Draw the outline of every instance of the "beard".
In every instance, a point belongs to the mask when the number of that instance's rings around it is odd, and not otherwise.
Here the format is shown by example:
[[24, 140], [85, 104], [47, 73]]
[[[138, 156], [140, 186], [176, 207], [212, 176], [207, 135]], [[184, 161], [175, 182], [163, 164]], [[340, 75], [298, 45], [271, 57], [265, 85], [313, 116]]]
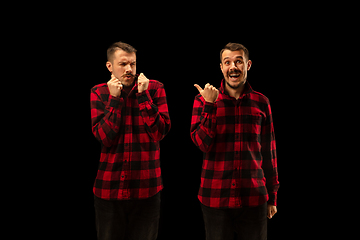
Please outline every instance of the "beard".
[[227, 85], [231, 88], [235, 90], [241, 87], [246, 83], [246, 79], [245, 79], [236, 85], [232, 85], [227, 81], [225, 81]]

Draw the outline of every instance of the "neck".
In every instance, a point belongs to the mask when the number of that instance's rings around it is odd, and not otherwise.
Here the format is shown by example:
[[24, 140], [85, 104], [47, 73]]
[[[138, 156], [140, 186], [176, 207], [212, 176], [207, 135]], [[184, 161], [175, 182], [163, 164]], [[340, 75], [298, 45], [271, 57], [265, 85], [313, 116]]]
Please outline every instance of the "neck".
[[132, 89], [134, 85], [134, 81], [131, 85], [127, 86], [123, 85], [123, 91], [127, 94], [129, 94]]
[[240, 85], [239, 87], [235, 89], [230, 87], [226, 82], [225, 87], [225, 89], [231, 97], [235, 97], [233, 98], [238, 99], [240, 97], [244, 90], [245, 84], [245, 83]]
[[123, 83], [123, 88], [129, 88], [131, 90], [135, 84], [135, 82], [134, 80], [131, 84], [127, 85], [124, 85]]

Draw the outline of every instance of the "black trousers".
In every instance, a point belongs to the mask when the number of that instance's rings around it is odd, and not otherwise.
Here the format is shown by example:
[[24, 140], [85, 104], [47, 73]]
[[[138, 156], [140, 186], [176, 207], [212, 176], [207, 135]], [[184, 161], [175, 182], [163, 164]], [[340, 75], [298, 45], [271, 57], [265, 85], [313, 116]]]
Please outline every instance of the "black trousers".
[[104, 200], [94, 196], [94, 201], [96, 220], [96, 227], [98, 240], [153, 240], [157, 239], [160, 214], [160, 192], [154, 196], [143, 200], [130, 200], [112, 201]]
[[267, 203], [266, 203], [257, 207], [246, 207], [235, 209], [219, 209], [211, 208], [201, 204], [205, 226], [206, 240], [233, 240], [235, 232], [237, 235], [237, 239], [246, 240], [267, 240]]

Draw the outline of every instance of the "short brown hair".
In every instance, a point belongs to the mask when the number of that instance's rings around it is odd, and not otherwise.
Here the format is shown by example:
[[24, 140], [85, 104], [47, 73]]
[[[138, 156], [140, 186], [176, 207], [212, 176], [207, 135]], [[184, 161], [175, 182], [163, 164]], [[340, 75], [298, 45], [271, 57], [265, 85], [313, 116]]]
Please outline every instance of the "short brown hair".
[[246, 59], [249, 60], [249, 52], [247, 48], [241, 44], [237, 43], [231, 43], [231, 42], [227, 44], [220, 52], [220, 62], [222, 62], [222, 55], [223, 53], [226, 49], [232, 51], [236, 51], [243, 50], [245, 54]]
[[116, 51], [121, 49], [122, 50], [128, 53], [136, 53], [137, 50], [135, 48], [128, 44], [120, 41], [112, 44], [107, 50], [107, 59], [108, 61], [112, 61], [113, 60], [113, 56], [115, 52]]

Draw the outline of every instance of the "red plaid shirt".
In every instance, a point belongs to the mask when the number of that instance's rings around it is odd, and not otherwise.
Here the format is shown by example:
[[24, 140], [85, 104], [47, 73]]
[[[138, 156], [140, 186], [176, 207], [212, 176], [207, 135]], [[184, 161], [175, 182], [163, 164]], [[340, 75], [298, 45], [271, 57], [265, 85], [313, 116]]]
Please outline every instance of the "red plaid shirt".
[[92, 131], [96, 138], [101, 144], [101, 149], [100, 162], [95, 182], [93, 187], [93, 191], [96, 196], [100, 198], [109, 200], [140, 199], [149, 198], [163, 189], [160, 166], [160, 149], [159, 142], [167, 134], [170, 129], [170, 121], [165, 91], [162, 83], [154, 80], [150, 80], [148, 90], [138, 94], [137, 83], [132, 89], [127, 96], [123, 89], [120, 98], [111, 96], [106, 83], [97, 85], [91, 89], [91, 113]]
[[222, 80], [217, 101], [213, 103], [206, 102], [200, 94], [195, 97], [193, 108], [191, 124], [191, 137], [196, 146], [204, 152], [200, 186], [198, 197], [202, 204], [215, 208], [236, 208], [244, 206], [258, 206], [267, 202], [276, 206], [277, 192], [279, 187], [275, 139], [271, 110], [269, 100], [263, 95], [252, 90], [250, 84], [246, 82], [244, 91], [238, 100], [228, 95], [224, 90], [224, 80]]

